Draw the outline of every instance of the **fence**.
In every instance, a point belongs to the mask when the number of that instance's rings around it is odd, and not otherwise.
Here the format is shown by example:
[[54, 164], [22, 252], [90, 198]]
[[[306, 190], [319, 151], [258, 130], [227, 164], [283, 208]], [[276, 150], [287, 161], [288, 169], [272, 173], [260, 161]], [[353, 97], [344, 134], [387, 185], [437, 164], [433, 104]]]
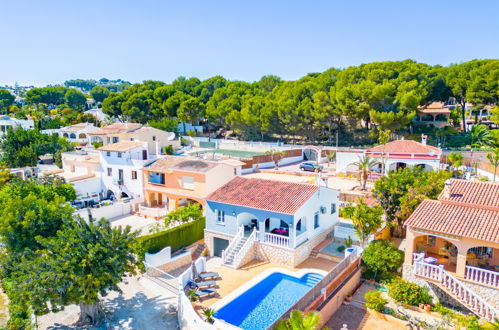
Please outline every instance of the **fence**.
[[179, 290], [178, 292], [179, 283], [177, 278], [151, 265], [145, 262], [143, 263], [146, 267], [146, 271], [144, 274], [144, 276], [166, 289], [172, 293], [178, 296]]
[[131, 213], [132, 209], [132, 203], [128, 202], [129, 203], [116, 202], [116, 203], [98, 208], [87, 208], [79, 210], [74, 214], [81, 216], [84, 220], [88, 222], [91, 216], [95, 220], [102, 218], [110, 219], [126, 215]]
[[280, 321], [289, 318], [290, 313], [294, 310], [304, 310], [318, 298], [322, 295], [326, 293], [327, 295], [326, 289], [333, 280], [337, 277], [351, 264], [357, 260], [359, 256], [355, 249], [354, 252], [350, 253], [347, 257], [340, 262], [313, 287], [293, 305], [278, 319], [274, 321], [274, 323], [267, 329], [271, 329]]

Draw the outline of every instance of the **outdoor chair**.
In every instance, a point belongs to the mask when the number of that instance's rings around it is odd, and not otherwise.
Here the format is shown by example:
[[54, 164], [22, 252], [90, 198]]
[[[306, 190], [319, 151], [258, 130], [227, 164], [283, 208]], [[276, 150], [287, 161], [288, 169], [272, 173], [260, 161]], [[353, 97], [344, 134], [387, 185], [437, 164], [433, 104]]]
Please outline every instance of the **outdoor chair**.
[[217, 294], [217, 290], [216, 289], [208, 288], [207, 289], [197, 290], [195, 293], [198, 298], [203, 298], [203, 297], [212, 295]]
[[218, 278], [219, 276], [219, 274], [215, 272], [209, 272], [207, 273], [202, 273], [198, 275], [200, 279], [201, 278], [203, 280], [210, 278]]
[[216, 285], [216, 281], [211, 280], [213, 281], [203, 281], [197, 282], [191, 281], [189, 282], [189, 286], [192, 290], [193, 289], [204, 287], [208, 287]]

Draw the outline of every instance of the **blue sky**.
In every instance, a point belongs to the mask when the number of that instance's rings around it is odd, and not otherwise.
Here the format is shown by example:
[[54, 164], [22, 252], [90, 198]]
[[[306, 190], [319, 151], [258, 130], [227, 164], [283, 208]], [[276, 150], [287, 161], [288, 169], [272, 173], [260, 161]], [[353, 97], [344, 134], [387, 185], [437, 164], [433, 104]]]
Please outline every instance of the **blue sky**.
[[499, 1], [422, 0], [404, 1], [317, 1], [237, 0], [227, 1], [205, 0], [201, 1], [103, 0], [69, 1], [65, 0], [23, 1], [0, 0], [0, 85], [13, 83], [42, 85], [77, 78], [120, 78], [134, 82], [151, 79], [169, 82], [179, 76], [195, 76], [202, 79], [219, 74], [229, 79], [253, 81], [266, 74], [274, 74], [286, 79], [296, 79], [310, 72], [323, 71], [330, 67], [345, 67], [373, 61], [396, 60], [411, 58], [422, 62], [445, 65], [475, 58], [499, 58]]

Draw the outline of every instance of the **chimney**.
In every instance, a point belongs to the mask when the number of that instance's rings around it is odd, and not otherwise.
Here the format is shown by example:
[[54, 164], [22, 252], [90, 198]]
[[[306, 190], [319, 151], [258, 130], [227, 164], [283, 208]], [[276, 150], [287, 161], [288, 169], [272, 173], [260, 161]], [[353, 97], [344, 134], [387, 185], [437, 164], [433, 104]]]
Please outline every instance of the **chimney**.
[[451, 187], [452, 181], [449, 179], [447, 179], [444, 183], [444, 188], [441, 195], [442, 199], [449, 199], [451, 194]]
[[424, 145], [428, 144], [427, 143], [427, 135], [421, 134], [421, 143]]

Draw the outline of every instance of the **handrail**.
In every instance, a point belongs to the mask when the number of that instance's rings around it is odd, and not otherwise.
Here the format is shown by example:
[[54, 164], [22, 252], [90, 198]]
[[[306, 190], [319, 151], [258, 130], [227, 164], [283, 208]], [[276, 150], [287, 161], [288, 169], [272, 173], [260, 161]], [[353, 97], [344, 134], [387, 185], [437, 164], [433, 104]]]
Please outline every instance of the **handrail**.
[[246, 254], [248, 249], [250, 248], [254, 241], [256, 241], [256, 237], [257, 233], [256, 228], [254, 228], [253, 231], [246, 241], [237, 253], [235, 257], [234, 258], [234, 266], [236, 269], [238, 268], [240, 263]]
[[283, 247], [290, 247], [290, 241], [289, 237], [274, 234], [270, 233], [265, 233], [264, 238], [264, 242], [267, 243], [278, 246]]
[[477, 267], [466, 265], [465, 279], [488, 285], [496, 287], [499, 287], [499, 272], [492, 271]]
[[245, 227], [241, 226], [240, 227], [233, 239], [227, 247], [227, 248], [222, 251], [222, 258], [223, 262], [226, 262], [226, 258], [230, 255], [230, 253], [235, 247], [240, 238], [244, 235], [244, 228]]
[[443, 267], [443, 265], [435, 265], [424, 263], [420, 261], [416, 261], [414, 264], [414, 274], [432, 279], [440, 283], [456, 297], [460, 300], [477, 314], [482, 317], [490, 321], [499, 316], [499, 312], [492, 306], [470, 289], [463, 283], [446, 271]]

